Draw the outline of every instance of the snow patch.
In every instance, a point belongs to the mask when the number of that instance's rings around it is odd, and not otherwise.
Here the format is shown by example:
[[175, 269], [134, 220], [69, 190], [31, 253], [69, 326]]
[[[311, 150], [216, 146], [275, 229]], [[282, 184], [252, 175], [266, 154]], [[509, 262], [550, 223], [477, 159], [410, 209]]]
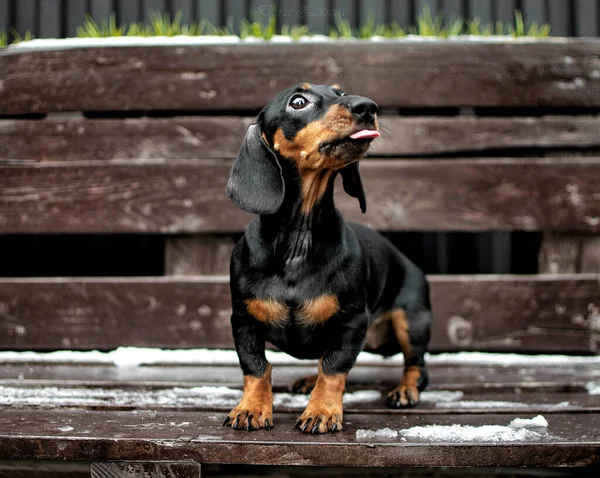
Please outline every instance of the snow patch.
[[600, 382], [588, 382], [586, 385], [586, 389], [590, 395], [600, 395]]
[[514, 428], [547, 428], [549, 424], [545, 418], [541, 415], [537, 415], [537, 416], [531, 419], [516, 418], [510, 422], [509, 427]]
[[569, 407], [570, 403], [566, 401], [553, 404], [527, 403], [507, 401], [470, 401], [465, 401], [441, 402], [436, 403], [436, 408], [459, 408], [459, 409], [463, 408], [467, 409], [471, 408], [476, 409], [506, 409], [539, 408], [560, 409]]
[[244, 39], [234, 35], [224, 36], [213, 36], [209, 35], [197, 36], [177, 36], [167, 37], [163, 36], [143, 37], [128, 36], [120, 37], [92, 38], [40, 39], [24, 41], [9, 46], [5, 49], [9, 51], [38, 50], [53, 50], [79, 48], [106, 47], [136, 47], [159, 46], [201, 46], [243, 44], [284, 43], [333, 43], [337, 44], [350, 43], [367, 43], [371, 42], [380, 43], [424, 43], [437, 42], [468, 43], [472, 42], [493, 43], [529, 43], [542, 41], [546, 43], [564, 43], [567, 39], [558, 37], [552, 37], [541, 40], [533, 37], [491, 36], [469, 36], [465, 35], [443, 38], [413, 35], [392, 39], [375, 36], [369, 39], [337, 39], [322, 35], [303, 36], [295, 41], [287, 36], [274, 35], [270, 40], [254, 37], [248, 37]]
[[464, 393], [460, 391], [425, 391], [420, 394], [420, 401], [424, 403], [446, 404], [450, 406], [463, 398]]
[[[113, 365], [119, 367], [131, 367], [160, 364], [173, 365], [210, 365], [214, 364], [231, 365], [239, 365], [237, 353], [233, 350], [199, 349], [186, 349], [166, 350], [154, 348], [122, 347], [109, 352], [87, 351], [70, 351], [66, 350], [47, 353], [26, 351], [22, 352], [6, 351], [0, 352], [0, 363], [76, 363]], [[470, 352], [460, 352], [435, 355], [427, 355], [426, 359], [429, 364], [491, 366], [524, 366], [528, 367], [541, 366], [555, 366], [600, 365], [600, 356], [541, 355], [537, 356], [513, 354]], [[364, 365], [403, 365], [403, 359], [401, 354], [386, 358], [363, 351], [358, 357], [357, 364]], [[316, 364], [317, 360], [303, 360], [292, 357], [282, 352], [266, 351], [266, 357], [272, 365], [307, 365]]]
[[[76, 387], [38, 387], [37, 388], [2, 386], [0, 390], [0, 405], [49, 407], [64, 406], [100, 406], [104, 405], [121, 406], [169, 406], [173, 407], [182, 406], [189, 406], [209, 408], [214, 407], [234, 407], [242, 397], [242, 391], [225, 387], [213, 387], [207, 386], [186, 388], [178, 387], [145, 391], [114, 388], [109, 389]], [[304, 409], [308, 403], [308, 395], [301, 395], [286, 393], [274, 393], [274, 407], [282, 407]], [[368, 390], [344, 394], [344, 405], [349, 406], [359, 403], [376, 401], [381, 399], [381, 392]]]
[[400, 437], [402, 442], [408, 439], [425, 440], [435, 442], [511, 442], [539, 440], [547, 436], [548, 422], [543, 416], [539, 415], [531, 419], [517, 418], [511, 421], [507, 426], [497, 425], [472, 426], [466, 425], [434, 425], [418, 426], [397, 431], [387, 428], [376, 430], [370, 430], [360, 429], [355, 432], [357, 440], [377, 438], [393, 438]]
[[74, 430], [75, 429], [71, 426], [66, 426], [58, 428], [59, 431], [66, 432]]

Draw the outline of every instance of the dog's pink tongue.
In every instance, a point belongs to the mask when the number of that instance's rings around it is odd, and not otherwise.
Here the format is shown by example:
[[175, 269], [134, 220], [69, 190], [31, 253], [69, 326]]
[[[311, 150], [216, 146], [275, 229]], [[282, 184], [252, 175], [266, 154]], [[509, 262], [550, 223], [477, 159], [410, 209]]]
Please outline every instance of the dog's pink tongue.
[[355, 139], [371, 139], [379, 137], [380, 135], [379, 131], [375, 130], [373, 130], [363, 129], [351, 135], [350, 134], [350, 138]]

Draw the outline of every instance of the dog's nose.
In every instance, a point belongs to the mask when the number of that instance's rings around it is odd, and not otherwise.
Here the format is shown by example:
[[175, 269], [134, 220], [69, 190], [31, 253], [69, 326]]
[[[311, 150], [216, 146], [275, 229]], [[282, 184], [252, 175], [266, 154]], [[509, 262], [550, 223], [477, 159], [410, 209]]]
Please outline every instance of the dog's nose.
[[350, 105], [350, 109], [353, 114], [359, 117], [359, 119], [365, 122], [372, 122], [374, 119], [374, 117], [378, 110], [378, 105], [373, 101], [367, 98], [363, 97], [357, 97], [351, 101]]

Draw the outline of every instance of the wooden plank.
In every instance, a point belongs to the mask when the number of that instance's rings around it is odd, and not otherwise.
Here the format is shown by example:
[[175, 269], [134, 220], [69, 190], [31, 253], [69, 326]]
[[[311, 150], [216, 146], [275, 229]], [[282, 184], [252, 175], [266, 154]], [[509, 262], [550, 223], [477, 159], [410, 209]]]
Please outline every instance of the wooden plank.
[[411, 2], [399, 2], [391, 2], [390, 7], [390, 17], [391, 15], [390, 21], [396, 21], [402, 28], [406, 28], [410, 25], [413, 24]]
[[103, 21], [107, 23], [112, 12], [113, 5], [111, 0], [90, 0], [90, 14], [99, 26]]
[[[361, 214], [355, 200], [336, 188], [336, 203], [347, 220], [356, 220], [382, 230], [481, 231], [536, 230], [547, 231], [568, 230], [594, 233], [600, 230], [600, 200], [595, 179], [600, 173], [600, 158], [561, 158], [523, 159], [365, 160], [362, 168], [369, 209], [366, 215]], [[99, 232], [224, 233], [243, 231], [252, 216], [233, 205], [224, 193], [231, 160], [170, 160], [116, 161], [109, 162], [41, 163], [30, 166], [5, 166], [0, 169], [0, 229], [3, 233], [54, 232], [86, 233]]]
[[230, 259], [234, 244], [233, 239], [229, 236], [216, 236], [194, 235], [192, 236], [183, 236], [167, 237], [165, 245], [165, 275], [228, 275]]
[[[1, 349], [49, 349], [67, 346], [79, 349], [108, 349], [123, 345], [175, 348], [205, 347], [212, 348], [231, 348], [232, 342], [229, 322], [230, 302], [228, 282], [223, 278], [184, 278], [120, 279], [5, 279], [0, 282]], [[463, 276], [431, 276], [433, 309], [435, 318], [431, 346], [432, 351], [455, 350], [478, 350], [580, 352], [597, 352], [600, 339], [596, 317], [600, 285], [597, 275], [577, 276]]]
[[[182, 384], [172, 387], [144, 383], [132, 384], [113, 383], [108, 386], [92, 383], [81, 385], [54, 381], [42, 385], [26, 380], [16, 383], [2, 385], [2, 394], [0, 398], [0, 410], [12, 408], [67, 408], [114, 410], [179, 410], [229, 412], [239, 399], [236, 392], [240, 390], [243, 380], [236, 373], [234, 378], [239, 380], [232, 392], [225, 391], [209, 400], [203, 399], [208, 393], [197, 389], [198, 385]], [[402, 370], [400, 365], [395, 371], [379, 367], [371, 371], [374, 380], [369, 384], [364, 384], [372, 394], [372, 398], [347, 404], [344, 408], [344, 414], [415, 414], [423, 415], [507, 413], [546, 414], [550, 415], [568, 413], [600, 413], [600, 405], [597, 398], [586, 391], [575, 392], [528, 390], [517, 397], [514, 392], [497, 391], [479, 391], [468, 393], [453, 389], [441, 394], [429, 389], [422, 397], [420, 405], [414, 410], [390, 410], [386, 403], [385, 394], [397, 384], [390, 383], [389, 374], [400, 375]], [[307, 403], [298, 396], [296, 401], [290, 400], [289, 391], [280, 392], [276, 389], [275, 399], [274, 411], [278, 413], [292, 413], [301, 411]], [[386, 384], [382, 386], [382, 372], [387, 374]], [[537, 377], [529, 375], [530, 380], [535, 381]], [[353, 387], [348, 393], [355, 392]]]
[[76, 36], [76, 29], [84, 24], [85, 16], [86, 11], [87, 13], [87, 3], [80, 0], [67, 0], [64, 7], [66, 10], [66, 33], [68, 37], [72, 37]]
[[302, 0], [280, 0], [277, 5], [278, 5], [278, 20], [278, 25], [298, 25], [302, 24], [302, 17], [301, 19], [302, 11]]
[[[410, 48], [399, 48], [397, 42], [322, 44], [318, 49], [302, 44], [245, 44], [224, 46], [75, 49], [60, 51], [31, 51], [9, 50], [0, 52], [0, 80], [5, 85], [0, 94], [1, 114], [64, 111], [147, 110], [192, 110], [261, 109], [281, 88], [297, 83], [298, 77], [310, 77], [314, 83], [335, 83], [358, 64], [362, 65], [361, 75], [347, 75], [344, 80], [347, 91], [370, 97], [383, 108], [440, 106], [565, 106], [600, 107], [600, 79], [596, 73], [595, 59], [600, 51], [600, 41], [571, 39], [559, 42], [424, 42], [412, 43]], [[36, 75], [40, 70], [47, 71], [46, 75]]]
[[192, 462], [146, 462], [142, 463], [136, 462], [104, 462], [104, 463], [91, 463], [91, 478], [196, 478], [201, 478], [201, 464]]
[[511, 232], [492, 232], [490, 233], [478, 233], [477, 240], [478, 249], [477, 254], [477, 263], [480, 271], [486, 271], [487, 273], [502, 274], [506, 274], [511, 272]]
[[248, 14], [246, 7], [246, 2], [241, 0], [223, 0], [223, 6], [225, 14], [226, 24], [230, 31], [231, 31], [238, 35], [240, 34], [240, 25], [243, 19], [246, 19]]
[[465, 9], [466, 4], [461, 0], [445, 0], [443, 3], [443, 8], [442, 12], [445, 18], [445, 22], [448, 23], [457, 19], [464, 19], [468, 18]]
[[[236, 157], [248, 126], [256, 121], [254, 117], [214, 116], [193, 117], [109, 119], [54, 118], [42, 121], [6, 120], [0, 122], [0, 159], [47, 161], [107, 160], [114, 159], [196, 159], [200, 151], [203, 159]], [[490, 117], [405, 117], [383, 116], [379, 120], [384, 133], [369, 150], [369, 156], [423, 156], [492, 150], [533, 149], [600, 148], [600, 118], [590, 116], [558, 116], [494, 118]]]
[[[399, 420], [394, 416], [353, 415], [345, 420], [343, 432], [310, 439], [293, 428], [297, 414], [274, 414], [275, 428], [269, 431], [259, 431], [251, 435], [221, 426], [222, 416], [211, 412], [165, 412], [141, 411], [135, 414], [130, 412], [78, 410], [67, 411], [5, 410], [3, 414], [3, 428], [0, 432], [0, 457], [7, 458], [77, 459], [95, 462], [113, 460], [191, 460], [204, 463], [273, 464], [289, 465], [400, 466], [559, 466], [600, 467], [598, 448], [600, 441], [593, 433], [600, 427], [600, 414], [558, 414], [551, 419], [548, 431], [541, 440], [496, 443], [467, 441], [461, 443], [421, 441], [408, 437], [405, 442], [395, 439], [376, 438], [362, 441], [355, 436], [357, 429], [375, 430], [387, 427], [407, 429], [415, 426], [459, 424], [473, 426], [493, 424], [506, 425], [518, 415], [455, 415], [429, 416], [409, 415]], [[69, 431], [60, 431], [64, 423], [69, 424]]]
[[600, 19], [598, 4], [598, 2], [591, 0], [576, 0], [575, 5], [575, 17], [576, 35], [582, 37], [595, 37], [600, 33], [598, 27]]
[[539, 260], [541, 273], [559, 274], [566, 273], [588, 273], [600, 272], [600, 237], [596, 236], [592, 236], [567, 234], [558, 234], [546, 233], [541, 244]]
[[61, 4], [60, 0], [41, 0], [39, 3], [39, 13], [40, 17], [39, 28], [39, 36], [42, 38], [59, 38], [61, 35], [61, 28], [62, 24], [61, 15]]
[[[59, 386], [119, 388], [141, 387], [149, 390], [171, 387], [206, 386], [224, 386], [239, 389], [243, 382], [243, 376], [237, 358], [227, 366], [221, 356], [220, 363], [216, 364], [196, 359], [194, 354], [188, 361], [177, 364], [156, 363], [137, 366], [116, 366], [111, 363], [93, 364], [74, 361], [70, 363], [51, 361], [11, 361], [4, 358], [0, 368], [0, 386]], [[460, 362], [436, 363], [434, 356], [429, 358], [428, 370], [430, 378], [429, 391], [462, 391], [467, 398], [487, 393], [505, 395], [503, 401], [512, 400], [527, 401], [529, 396], [547, 397], [541, 403], [556, 399], [556, 403], [566, 400], [573, 401], [572, 394], [584, 395], [588, 383], [598, 379], [597, 364], [569, 365], [550, 363], [545, 366], [533, 365], [525, 358], [516, 364], [499, 366], [492, 358], [486, 365], [465, 364]], [[392, 365], [385, 363], [377, 365], [357, 365], [349, 372], [348, 391], [371, 389], [386, 391], [396, 385], [401, 378], [402, 368], [398, 362]], [[303, 361], [301, 365], [274, 364], [273, 383], [275, 391], [284, 392], [298, 379], [315, 373], [317, 361]], [[592, 395], [590, 407], [597, 407]]]
[[360, 23], [364, 24], [368, 21], [369, 17], [372, 17], [375, 25], [379, 25], [386, 22], [385, 14], [386, 6], [386, 0], [360, 0], [359, 6], [360, 16]]

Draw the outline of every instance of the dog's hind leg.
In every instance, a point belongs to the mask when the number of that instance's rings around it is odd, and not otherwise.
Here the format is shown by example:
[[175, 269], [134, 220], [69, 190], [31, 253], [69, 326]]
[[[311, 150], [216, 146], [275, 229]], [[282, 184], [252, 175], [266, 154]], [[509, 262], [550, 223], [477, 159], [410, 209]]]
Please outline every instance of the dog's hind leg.
[[419, 394], [426, 388], [428, 381], [428, 376], [424, 357], [429, 339], [432, 315], [429, 309], [419, 304], [410, 304], [390, 311], [390, 320], [395, 337], [401, 347], [405, 363], [402, 381], [398, 386], [388, 393], [387, 400], [388, 406], [392, 408], [400, 408], [413, 407], [419, 403]]
[[317, 374], [304, 377], [297, 380], [291, 385], [290, 390], [292, 393], [301, 394], [310, 394], [315, 386], [317, 381], [318, 376]]

